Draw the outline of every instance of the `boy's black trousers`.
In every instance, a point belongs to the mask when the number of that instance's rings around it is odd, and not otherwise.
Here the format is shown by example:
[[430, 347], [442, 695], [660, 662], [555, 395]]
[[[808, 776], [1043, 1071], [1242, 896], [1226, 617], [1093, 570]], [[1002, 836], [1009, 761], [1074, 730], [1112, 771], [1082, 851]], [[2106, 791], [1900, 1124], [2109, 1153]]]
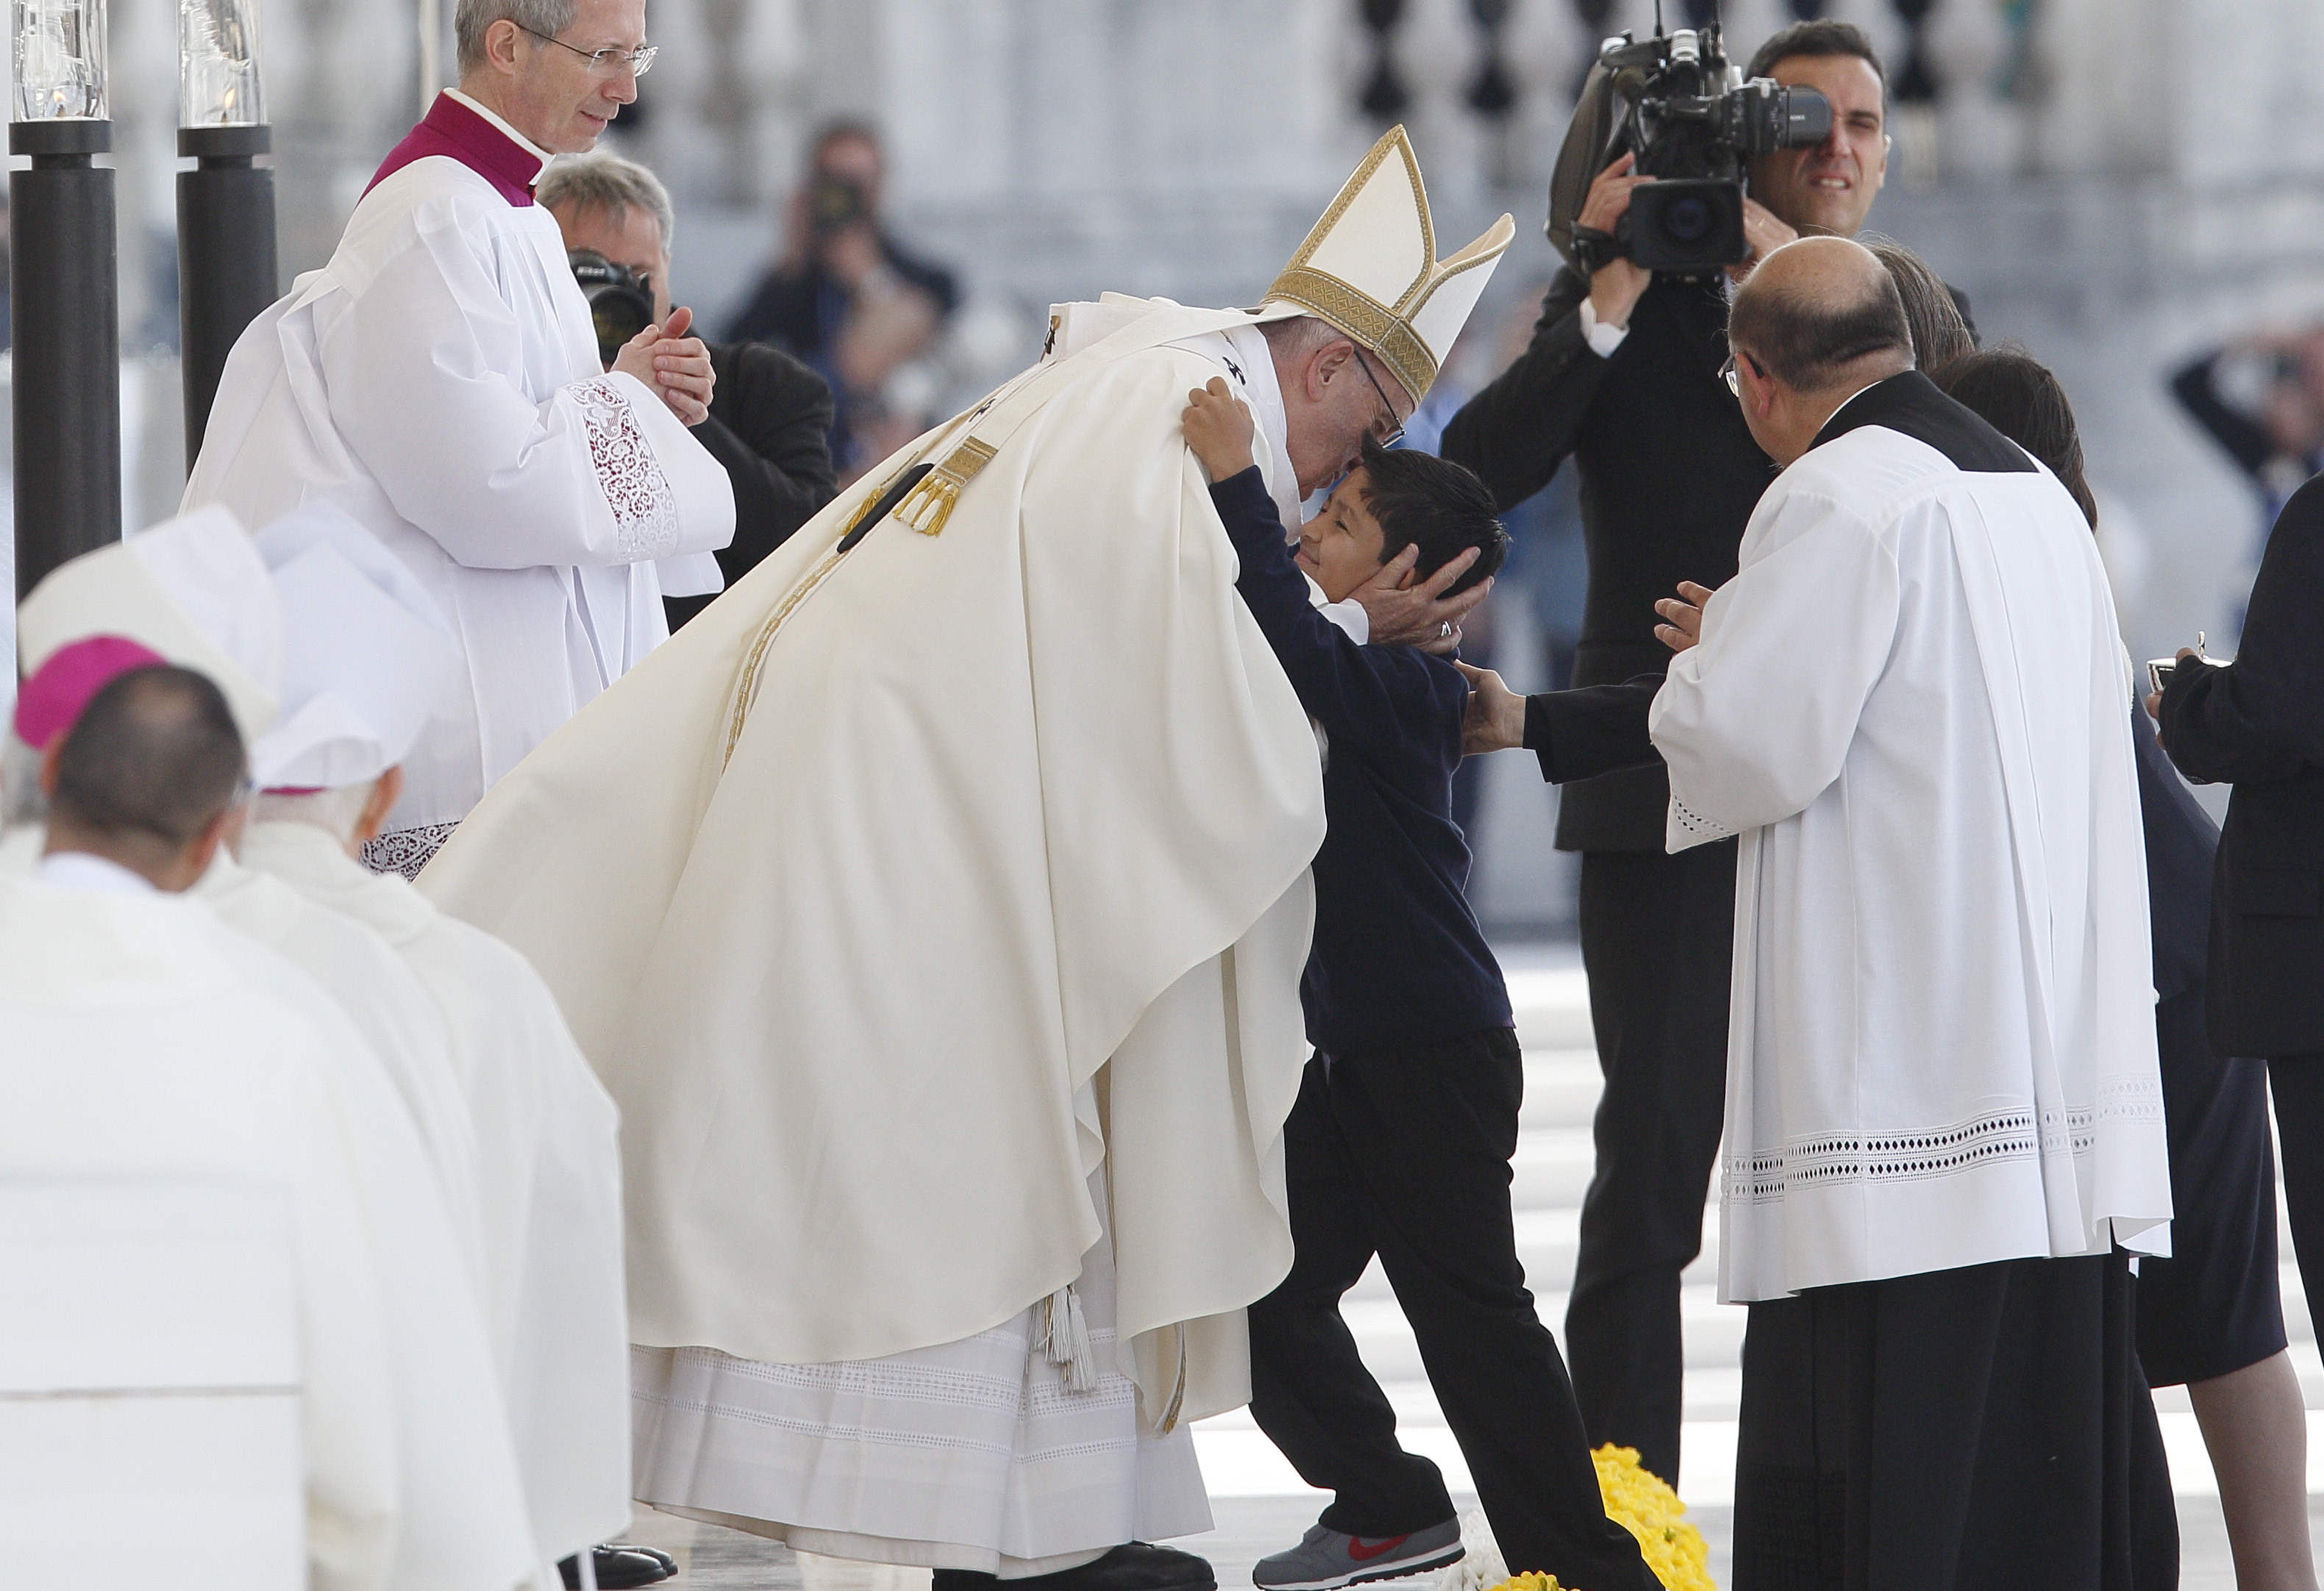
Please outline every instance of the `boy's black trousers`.
[[1296, 1255], [1286, 1282], [1250, 1311], [1254, 1419], [1310, 1485], [1336, 1493], [1323, 1523], [1370, 1540], [1419, 1531], [1453, 1518], [1455, 1510], [1435, 1464], [1399, 1448], [1391, 1405], [1362, 1362], [1338, 1305], [1377, 1253], [1414, 1332], [1440, 1405], [1466, 1459], [1509, 1571], [1545, 1571], [1592, 1591], [1646, 1591], [1655, 1584], [1627, 1531], [1606, 1517], [1572, 1385], [1552, 1335], [1536, 1316], [1516, 1250], [1509, 1192], [1523, 1087], [1522, 1054], [1513, 1030], [1495, 1027], [1429, 1047], [1310, 1061], [1286, 1130], [1286, 1180]]

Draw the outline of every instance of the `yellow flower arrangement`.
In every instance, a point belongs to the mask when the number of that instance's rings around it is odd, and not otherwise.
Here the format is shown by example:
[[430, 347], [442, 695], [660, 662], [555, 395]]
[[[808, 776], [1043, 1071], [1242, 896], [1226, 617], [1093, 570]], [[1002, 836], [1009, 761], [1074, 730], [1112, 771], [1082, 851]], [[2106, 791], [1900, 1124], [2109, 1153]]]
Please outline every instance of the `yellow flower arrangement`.
[[[1666, 1591], [1718, 1591], [1708, 1571], [1708, 1546], [1697, 1530], [1683, 1520], [1686, 1506], [1669, 1485], [1640, 1466], [1638, 1451], [1609, 1444], [1592, 1454], [1607, 1513], [1633, 1534], [1647, 1564]], [[1552, 1575], [1536, 1572], [1514, 1575], [1490, 1591], [1569, 1591]]]

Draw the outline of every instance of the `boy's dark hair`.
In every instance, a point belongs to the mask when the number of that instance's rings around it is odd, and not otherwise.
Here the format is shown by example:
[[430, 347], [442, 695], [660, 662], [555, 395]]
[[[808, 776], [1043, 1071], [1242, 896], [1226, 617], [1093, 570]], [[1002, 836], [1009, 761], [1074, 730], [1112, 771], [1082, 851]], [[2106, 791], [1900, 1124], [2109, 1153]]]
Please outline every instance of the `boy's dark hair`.
[[1959, 358], [1932, 373], [1934, 383], [2047, 466], [2070, 492], [2095, 530], [2098, 520], [2097, 504], [2084, 474], [2084, 455], [2070, 400], [2057, 376], [2022, 346], [2007, 344]]
[[1766, 77], [1781, 60], [1801, 57], [1852, 56], [1866, 60], [1881, 79], [1885, 94], [1888, 81], [1883, 62], [1868, 35], [1855, 24], [1830, 20], [1812, 20], [1793, 23], [1768, 38], [1754, 54], [1745, 74], [1747, 78]]
[[208, 677], [181, 667], [156, 666], [129, 671], [107, 684], [94, 696], [69, 731], [59, 753], [51, 812], [107, 837], [143, 832], [180, 847], [189, 845], [232, 801], [244, 770], [244, 745], [223, 695]]
[[1506, 559], [1510, 538], [1496, 517], [1496, 502], [1489, 487], [1469, 468], [1415, 448], [1386, 449], [1367, 437], [1360, 457], [1366, 474], [1362, 493], [1367, 508], [1383, 529], [1381, 559], [1384, 564], [1410, 545], [1418, 547], [1415, 577], [1425, 578], [1467, 547], [1480, 547], [1480, 556], [1444, 594], [1463, 592], [1498, 572]]

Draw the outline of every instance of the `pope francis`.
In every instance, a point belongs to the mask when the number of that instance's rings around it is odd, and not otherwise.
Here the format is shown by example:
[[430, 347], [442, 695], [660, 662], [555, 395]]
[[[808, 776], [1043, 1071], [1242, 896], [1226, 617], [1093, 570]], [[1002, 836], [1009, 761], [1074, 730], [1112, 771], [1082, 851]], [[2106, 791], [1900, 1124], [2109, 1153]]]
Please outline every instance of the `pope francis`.
[[1059, 1591], [1195, 1591], [1214, 1582], [1199, 1558], [1139, 1543], [1211, 1528], [1188, 1424], [1248, 1399], [1244, 1311], [1289, 1267], [1280, 1135], [1307, 1051], [1297, 993], [1314, 911], [1306, 869], [1324, 828], [1317, 739], [1234, 586], [1237, 561], [1179, 428], [1187, 391], [1223, 373], [1259, 421], [1259, 459], [1286, 518], [1421, 400], [1514, 231], [1509, 218], [1441, 261], [1416, 161], [1401, 127], [1376, 144], [1254, 311], [1118, 299], [1058, 308], [1040, 362], [876, 470], [503, 780], [421, 877], [422, 890], [530, 955], [623, 1112], [638, 1495], [657, 1506], [851, 1559], [933, 1568], [939, 1591], [1034, 1577]]

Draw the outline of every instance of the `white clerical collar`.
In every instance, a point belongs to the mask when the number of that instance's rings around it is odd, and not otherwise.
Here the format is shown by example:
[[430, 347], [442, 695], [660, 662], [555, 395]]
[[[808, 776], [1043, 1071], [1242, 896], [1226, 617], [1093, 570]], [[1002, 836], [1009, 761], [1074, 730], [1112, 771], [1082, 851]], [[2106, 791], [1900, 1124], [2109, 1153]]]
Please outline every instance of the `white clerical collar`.
[[1819, 429], [1819, 436], [1856, 400], [1890, 378], [1884, 377], [1868, 383], [1852, 393], [1836, 408]]
[[456, 87], [443, 89], [446, 96], [473, 111], [525, 152], [539, 160], [544, 169], [554, 156], [526, 137], [498, 114], [478, 100]]
[[50, 887], [81, 893], [132, 896], [157, 894], [156, 887], [143, 876], [110, 860], [88, 852], [57, 851], [43, 856], [35, 873], [39, 881]]

